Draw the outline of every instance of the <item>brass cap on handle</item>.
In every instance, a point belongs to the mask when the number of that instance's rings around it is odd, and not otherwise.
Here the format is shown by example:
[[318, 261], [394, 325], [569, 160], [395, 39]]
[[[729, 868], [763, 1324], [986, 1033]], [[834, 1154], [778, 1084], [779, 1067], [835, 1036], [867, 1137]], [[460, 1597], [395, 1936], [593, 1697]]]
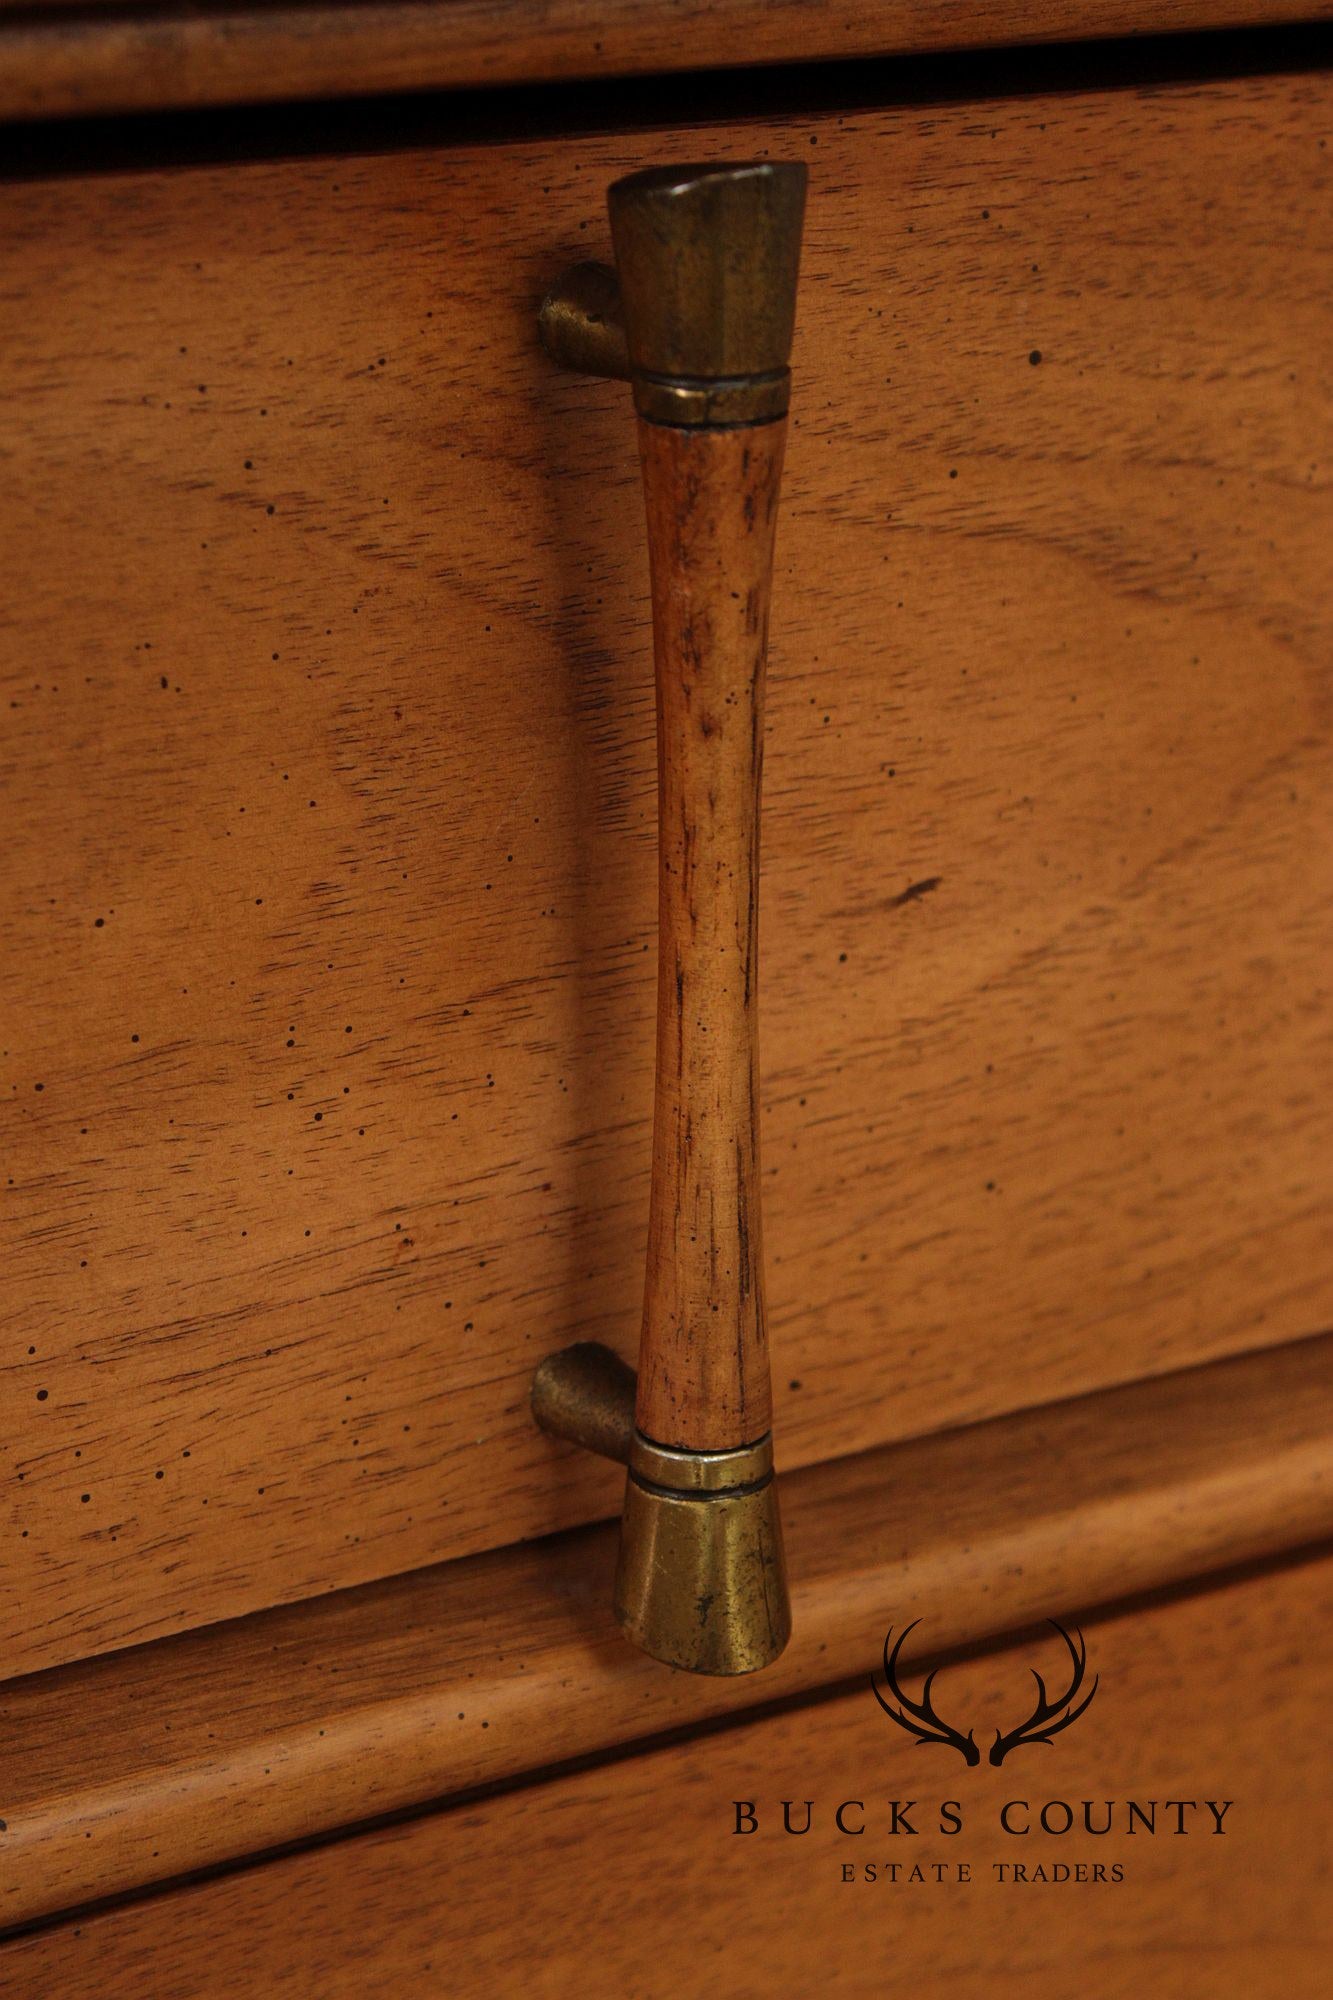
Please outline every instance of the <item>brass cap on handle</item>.
[[626, 1636], [658, 1660], [688, 1672], [737, 1676], [764, 1668], [782, 1652], [790, 1635], [791, 1618], [770, 1436], [735, 1450], [692, 1452], [657, 1445], [633, 1428], [635, 1372], [605, 1345], [577, 1343], [546, 1356], [535, 1373], [530, 1397], [533, 1416], [542, 1430], [628, 1465], [614, 1594], [614, 1613]]
[[685, 1671], [714, 1675], [741, 1675], [763, 1669], [781, 1654], [791, 1634], [791, 1617], [780, 1518], [770, 1450], [768, 1475], [758, 1484], [708, 1490], [671, 1490], [647, 1484], [631, 1469], [626, 1488], [614, 1599], [615, 1614], [626, 1636], [652, 1656]]
[[632, 379], [637, 412], [651, 421], [690, 429], [768, 422], [784, 415], [789, 403], [789, 374], [807, 175], [801, 163], [750, 162], [657, 168], [615, 182], [607, 194], [617, 268], [587, 262], [568, 269], [542, 302], [538, 326], [547, 351], [560, 365], [583, 373]]
[[631, 367], [635, 374], [691, 381], [783, 374], [790, 360], [807, 174], [803, 164], [748, 162], [656, 168], [619, 180], [609, 189], [608, 204]]

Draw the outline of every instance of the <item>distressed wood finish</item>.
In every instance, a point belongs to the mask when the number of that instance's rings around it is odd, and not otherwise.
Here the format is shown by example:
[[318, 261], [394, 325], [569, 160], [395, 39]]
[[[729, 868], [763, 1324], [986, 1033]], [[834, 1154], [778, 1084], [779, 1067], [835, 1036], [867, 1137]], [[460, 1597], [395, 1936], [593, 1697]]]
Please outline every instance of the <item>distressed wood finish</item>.
[[654, 626], [659, 774], [659, 914], [653, 1159], [645, 1301], [636, 1414], [639, 1430], [659, 1442], [691, 1449], [724, 1449], [752, 1442], [770, 1430], [772, 1405], [766, 1325], [759, 1152], [758, 965], [760, 822], [765, 667], [775, 539], [786, 419], [755, 428], [691, 431], [640, 421]]
[[5, 0], [0, 9], [0, 118], [44, 118], [399, 91], [604, 78], [749, 63], [785, 63], [1326, 19], [1328, 0], [937, 0], [924, 8], [910, 0], [448, 0], [316, 0], [309, 6], [216, 1], [205, 10], [120, 0], [90, 7], [75, 0]]
[[642, 1300], [652, 1088], [655, 834], [647, 571], [633, 429], [623, 387], [562, 379], [538, 351], [534, 303], [571, 254], [604, 255], [604, 189], [617, 172], [699, 152], [809, 156], [812, 181], [771, 647], [765, 805], [763, 1100], [769, 1304], [783, 1468], [1313, 1331], [1333, 1322], [1327, 1223], [1329, 647], [1327, 80], [1307, 77], [871, 111], [739, 126], [10, 184], [3, 205], [6, 448], [3, 1320], [0, 1324], [0, 1633], [12, 1673], [615, 1513], [620, 1476], [536, 1434], [525, 1401], [535, 1360], [575, 1337], [605, 1338], [633, 1359]]
[[794, 1473], [783, 1485], [794, 1599], [794, 1640], [772, 1669], [744, 1680], [670, 1672], [624, 1643], [607, 1612], [616, 1533], [606, 1526], [467, 1560], [24, 1679], [0, 1689], [0, 1769], [4, 1775], [0, 1925], [7, 1926], [339, 1827], [864, 1674], [878, 1661], [887, 1625], [920, 1619], [907, 1660], [1333, 1534], [1333, 1336]]
[[[1325, 1844], [1333, 1685], [1327, 1636], [1333, 1609], [1333, 1556], [1082, 1621], [1099, 1688], [1091, 1708], [1054, 1746], [1015, 1751], [1001, 1766], [965, 1769], [952, 1753], [915, 1746], [883, 1717], [864, 1682], [837, 1697], [263, 1865], [0, 1945], [0, 1977], [16, 1995], [59, 1994], [62, 2000], [193, 2000], [261, 1992], [270, 2000], [327, 2000], [372, 1994], [633, 1994], [637, 2000], [712, 2000], [721, 1988], [741, 1995], [824, 1993], [875, 2000], [888, 1989], [988, 2000], [1089, 1993], [1101, 2000], [1287, 2000], [1324, 1991], [1333, 1936]], [[1034, 1664], [1057, 1686], [1063, 1658], [1054, 1634], [1034, 1632], [1005, 1648], [948, 1664], [934, 1691], [952, 1715], [978, 1719], [981, 1741], [1030, 1705]], [[1155, 1835], [1127, 1831], [1127, 1800], [1156, 1801]], [[1046, 1832], [1040, 1814], [1047, 1800], [1071, 1802], [1076, 1830]], [[755, 1804], [756, 1832], [736, 1837], [735, 1799]], [[1030, 1833], [1003, 1834], [998, 1815], [1010, 1800], [1028, 1801], [1009, 1818]], [[1082, 1831], [1082, 1800], [1099, 1828], [1112, 1801], [1109, 1832]], [[811, 1831], [785, 1834], [782, 1800], [799, 1830], [811, 1801]], [[888, 1834], [896, 1798], [913, 1833]], [[958, 1832], [940, 1812], [953, 1799]]]

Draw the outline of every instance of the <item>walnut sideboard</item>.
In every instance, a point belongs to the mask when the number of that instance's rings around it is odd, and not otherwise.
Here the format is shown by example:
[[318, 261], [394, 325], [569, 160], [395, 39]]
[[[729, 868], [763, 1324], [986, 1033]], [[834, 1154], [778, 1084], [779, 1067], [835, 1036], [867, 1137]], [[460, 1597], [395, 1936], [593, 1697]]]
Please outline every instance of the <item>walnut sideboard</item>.
[[[1319, 0], [979, 0], [977, 5], [538, 0], [0, 2], [0, 305], [5, 833], [0, 902], [4, 1188], [0, 1304], [0, 1994], [878, 1994], [891, 1966], [918, 1991], [1315, 1994], [1330, 1945], [1326, 1852], [1333, 1447], [1333, 943], [1333, 47]], [[805, 168], [807, 185], [767, 658], [757, 1088], [772, 1413], [790, 1581], [792, 1642], [757, 1674], [689, 1674], [647, 1658], [616, 1630], [611, 1580], [625, 1474], [533, 1422], [533, 1371], [577, 1341], [636, 1361], [649, 1239], [658, 953], [653, 601], [631, 391], [555, 364], [537, 310], [567, 266], [612, 260], [607, 188], [679, 161]], [[1234, 1821], [1215, 1839], [1016, 1839], [1038, 1861], [1119, 1865], [1115, 1884], [993, 1878], [995, 1840], [972, 1842], [978, 1880], [917, 1894], [845, 1877], [867, 1859], [955, 1862], [946, 1830], [909, 1855], [818, 1822], [807, 1841], [735, 1830], [735, 1801], [941, 1799], [964, 1788], [974, 1823], [1005, 1799], [1234, 1798]], [[928, 1664], [959, 1714], [1061, 1669], [1046, 1620], [1082, 1632], [1098, 1702], [1068, 1735], [974, 1770], [896, 1730], [866, 1684], [896, 1630], [914, 1703]]]

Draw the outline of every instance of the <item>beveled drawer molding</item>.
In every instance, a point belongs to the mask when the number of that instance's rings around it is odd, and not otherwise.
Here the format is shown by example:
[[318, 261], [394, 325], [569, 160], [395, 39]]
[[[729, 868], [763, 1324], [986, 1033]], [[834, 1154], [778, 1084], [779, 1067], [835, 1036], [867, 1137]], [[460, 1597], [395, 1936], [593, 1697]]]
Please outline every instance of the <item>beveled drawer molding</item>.
[[[715, 2000], [719, 1994], [882, 2000], [885, 1993], [967, 2000], [1144, 2000], [1310, 2000], [1328, 1987], [1328, 1884], [1318, 1840], [1327, 1815], [1333, 1553], [1115, 1610], [1085, 1625], [1103, 1685], [1089, 1719], [1050, 1750], [970, 1772], [888, 1728], [863, 1685], [743, 1724], [394, 1825], [79, 1918], [0, 1944], [0, 1990], [22, 2000], [386, 2000], [386, 1996], [556, 2000]], [[944, 1679], [950, 1702], [985, 1715], [1029, 1685], [1033, 1636], [950, 1664]], [[1036, 1820], [1045, 1801], [1114, 1803], [1105, 1836], [1043, 1839]], [[1036, 1838], [1004, 1838], [995, 1830], [1004, 1803], [1025, 1797]], [[1126, 1829], [1127, 1800], [1157, 1798], [1156, 1839]], [[892, 1799], [920, 1801], [906, 1816], [920, 1838], [884, 1839]], [[1041, 1887], [1032, 1863], [1085, 1864], [1064, 1888]], [[732, 1836], [733, 1799], [754, 1800], [759, 1816], [753, 1839]], [[1210, 1838], [1207, 1796], [1232, 1799], [1224, 1841]], [[947, 1794], [957, 1799], [961, 1838], [932, 1837]], [[922, 1865], [928, 1887], [887, 1881], [887, 1861]], [[934, 1885], [933, 1869], [968, 1859], [970, 1883]], [[799, 1828], [811, 1799], [810, 1833], [787, 1839], [780, 1828], [783, 1798]], [[995, 1860], [1026, 1864], [1027, 1885], [996, 1881]], [[843, 1885], [842, 1866], [874, 1861], [878, 1879]], [[1179, 1840], [1165, 1800], [1195, 1800]], [[835, 1809], [855, 1795], [844, 1824], [866, 1826], [863, 1839], [838, 1834]]]
[[3, 1089], [0, 1634], [15, 1673], [609, 1516], [623, 1479], [534, 1431], [526, 1395], [538, 1359], [576, 1338], [633, 1351], [643, 1299], [655, 983], [653, 682], [640, 478], [622, 387], [560, 375], [538, 347], [536, 306], [564, 262], [607, 255], [604, 190], [619, 172], [700, 153], [818, 160], [802, 266], [768, 686], [760, 1062], [770, 1335], [781, 1470], [1300, 1336], [1333, 1324], [1327, 1215], [1328, 915], [1330, 564], [1328, 282], [1330, 78], [1306, 74], [550, 139], [11, 183], [0, 206], [6, 458], [0, 1085]]
[[759, 1678], [714, 1680], [665, 1668], [624, 1644], [609, 1607], [616, 1530], [603, 1526], [449, 1565], [21, 1680], [0, 1688], [0, 1920], [8, 1926], [212, 1864], [820, 1686], [874, 1667], [889, 1624], [920, 1618], [912, 1658], [1307, 1543], [1333, 1533], [1333, 1335], [813, 1468], [784, 1481], [794, 1632], [784, 1656]]
[[205, 5], [146, 5], [140, 0], [96, 0], [75, 10], [60, 0], [0, 0], [0, 118], [60, 117], [383, 92], [604, 78], [749, 63], [784, 63], [1305, 21], [1328, 14], [1327, 0], [1006, 0], [938, 0], [926, 8], [907, 0], [448, 0], [313, 0], [309, 6], [217, 0]]

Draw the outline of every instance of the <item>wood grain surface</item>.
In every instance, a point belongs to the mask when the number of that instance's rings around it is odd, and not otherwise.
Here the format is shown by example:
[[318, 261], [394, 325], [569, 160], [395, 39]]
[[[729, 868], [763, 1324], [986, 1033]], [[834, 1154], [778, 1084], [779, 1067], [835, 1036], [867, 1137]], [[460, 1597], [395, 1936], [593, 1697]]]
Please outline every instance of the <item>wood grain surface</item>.
[[[834, 1698], [507, 1793], [29, 1935], [0, 1948], [0, 1981], [13, 2000], [264, 1996], [631, 1995], [637, 2000], [711, 2000], [714, 1995], [945, 1993], [976, 1999], [1090, 1993], [1102, 2000], [1313, 2000], [1324, 1991], [1333, 1930], [1328, 1858], [1333, 1558], [1325, 1558], [1083, 1622], [1095, 1700], [1066, 1734], [968, 1770], [950, 1750], [917, 1746], [885, 1719], [864, 1681]], [[1056, 1689], [1069, 1662], [1048, 1630], [945, 1667], [934, 1700], [988, 1740], [1031, 1705], [1034, 1668]], [[736, 1800], [754, 1806], [754, 1833], [737, 1836]]]
[[887, 1627], [919, 1618], [906, 1660], [1333, 1534], [1333, 1336], [796, 1472], [782, 1486], [794, 1603], [794, 1639], [764, 1674], [736, 1679], [671, 1672], [624, 1642], [610, 1615], [615, 1529], [598, 1527], [462, 1561], [11, 1682], [0, 1692], [0, 1925], [7, 1926], [350, 1824], [863, 1674], [879, 1660]]
[[786, 418], [757, 427], [694, 431], [639, 421], [653, 609], [659, 779], [657, 1009], [652, 1172], [643, 1328], [639, 1353], [636, 1417], [639, 1431], [660, 1443], [697, 1450], [741, 1447], [770, 1431], [772, 1406], [764, 1284], [758, 1047], [760, 823], [766, 649]]
[[933, 0], [928, 8], [907, 0], [448, 0], [316, 0], [304, 6], [269, 0], [214, 0], [204, 7], [121, 0], [0, 0], [0, 117], [29, 119], [385, 92], [559, 81], [748, 64], [791, 63], [1051, 41], [1262, 25], [1328, 18], [1328, 0]]
[[825, 115], [817, 119], [10, 184], [3, 207], [6, 448], [3, 1316], [0, 1320], [0, 1633], [10, 1674], [615, 1513], [621, 1476], [537, 1434], [525, 1398], [536, 1359], [579, 1336], [635, 1352], [643, 1278], [652, 1092], [655, 826], [648, 583], [633, 418], [624, 388], [559, 376], [537, 347], [535, 302], [571, 255], [605, 255], [604, 188], [615, 174], [669, 157], [799, 155], [813, 165], [775, 600], [766, 755], [762, 1069], [770, 1326], [785, 1467], [1312, 1332], [1333, 1322], [1328, 1229], [1329, 927], [1328, 81], [1310, 76]]

